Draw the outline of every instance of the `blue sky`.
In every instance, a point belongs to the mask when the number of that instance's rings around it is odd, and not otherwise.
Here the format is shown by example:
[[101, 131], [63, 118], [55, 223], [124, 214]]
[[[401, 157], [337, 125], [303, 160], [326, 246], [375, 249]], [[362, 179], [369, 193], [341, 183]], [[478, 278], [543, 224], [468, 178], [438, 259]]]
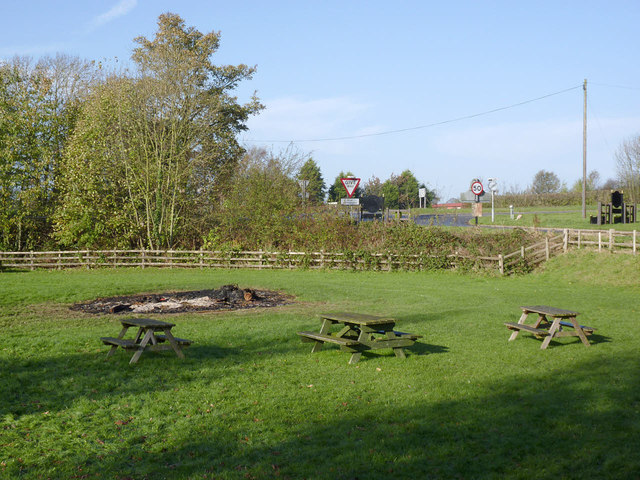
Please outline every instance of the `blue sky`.
[[236, 92], [242, 102], [255, 90], [267, 109], [251, 120], [242, 140], [248, 145], [264, 145], [279, 151], [292, 140], [300, 151], [312, 153], [329, 185], [341, 170], [350, 170], [364, 182], [375, 175], [383, 180], [408, 168], [446, 200], [468, 189], [472, 177], [497, 177], [500, 189], [527, 188], [538, 169], [551, 170], [570, 186], [582, 175], [583, 80], [588, 80], [588, 170], [598, 169], [603, 180], [615, 176], [615, 151], [624, 139], [640, 133], [640, 64], [638, 55], [640, 11], [639, 1], [401, 1], [297, 1], [111, 0], [78, 1], [4, 0], [0, 26], [0, 57], [54, 55], [59, 52], [90, 59], [127, 64], [137, 35], [153, 37], [158, 15], [168, 11], [180, 14], [187, 24], [203, 32], [220, 31], [223, 39], [215, 63], [257, 65], [257, 75]]

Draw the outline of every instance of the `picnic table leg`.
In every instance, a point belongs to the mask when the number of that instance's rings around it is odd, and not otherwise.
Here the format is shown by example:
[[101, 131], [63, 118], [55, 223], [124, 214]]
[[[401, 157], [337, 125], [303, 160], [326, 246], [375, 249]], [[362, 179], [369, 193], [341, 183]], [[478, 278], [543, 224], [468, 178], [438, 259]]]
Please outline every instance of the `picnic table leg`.
[[[395, 347], [397, 348], [393, 348], [394, 353], [397, 358], [399, 358], [406, 359], [406, 355], [403, 348], [401, 347]], [[390, 339], [397, 338], [399, 338], [399, 336], [395, 334], [396, 333], [392, 331], [388, 331], [387, 333], [386, 331], [386, 337]]]
[[163, 329], [165, 335], [167, 339], [171, 345], [173, 349], [179, 358], [185, 358], [180, 346], [179, 345], [173, 336], [170, 330], [170, 328], [165, 328], [167, 329]]
[[543, 320], [544, 321], [548, 324], [549, 323], [547, 319], [545, 314], [539, 314], [537, 321], [534, 323], [533, 327], [538, 329]]
[[541, 346], [541, 349], [546, 349], [550, 342], [554, 336], [556, 331], [558, 331], [560, 327], [560, 318], [554, 318], [554, 320], [549, 330], [549, 334], [548, 335], [544, 340]]
[[[371, 337], [371, 333], [369, 332], [365, 332], [365, 329], [360, 329], [360, 332], [358, 336], [358, 341], [361, 342], [365, 340], [369, 337]], [[358, 351], [353, 353], [349, 361], [349, 364], [354, 364], [358, 362], [361, 356], [362, 352]]]
[[130, 364], [137, 363], [138, 360], [145, 349], [153, 334], [152, 330], [148, 329], [150, 330], [147, 330], [138, 348], [138, 349], [133, 356], [130, 362]]
[[[331, 326], [333, 322], [327, 319], [323, 319], [323, 322], [319, 333], [323, 335], [328, 335], [330, 331]], [[313, 353], [317, 352], [321, 350], [324, 343], [325, 342], [319, 341], [321, 340], [316, 340], [313, 347], [311, 352]]]
[[[123, 326], [117, 338], [120, 339], [124, 338], [125, 335], [129, 327], [127, 326]], [[111, 348], [107, 354], [107, 359], [114, 354], [118, 347], [117, 345], [112, 345]]]
[[591, 345], [590, 344], [584, 333], [584, 332], [578, 322], [576, 317], [571, 317], [570, 320], [574, 327], [574, 328], [582, 342], [585, 346], [589, 347]]
[[[523, 312], [520, 318], [517, 323], [520, 324], [524, 324], [524, 323], [528, 316], [528, 312], [524, 311], [526, 312]], [[521, 330], [514, 330], [511, 335], [508, 341], [512, 341], [516, 339], [520, 331]]]

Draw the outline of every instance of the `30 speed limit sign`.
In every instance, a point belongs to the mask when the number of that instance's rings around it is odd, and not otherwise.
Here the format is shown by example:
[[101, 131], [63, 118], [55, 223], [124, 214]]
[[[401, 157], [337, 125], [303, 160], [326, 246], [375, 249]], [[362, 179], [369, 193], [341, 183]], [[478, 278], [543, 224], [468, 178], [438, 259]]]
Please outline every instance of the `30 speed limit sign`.
[[484, 191], [483, 186], [479, 181], [476, 181], [472, 183], [471, 188], [471, 192], [476, 195], [482, 195]]

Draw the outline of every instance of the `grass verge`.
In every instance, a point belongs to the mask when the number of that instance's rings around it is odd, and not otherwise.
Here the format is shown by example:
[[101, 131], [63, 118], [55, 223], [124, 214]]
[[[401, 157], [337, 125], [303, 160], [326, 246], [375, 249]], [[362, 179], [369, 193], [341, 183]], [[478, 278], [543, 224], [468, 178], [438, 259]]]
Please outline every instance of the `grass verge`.
[[[633, 478], [640, 469], [640, 383], [638, 359], [638, 260], [631, 256], [576, 253], [550, 261], [543, 272], [528, 276], [502, 278], [456, 274], [452, 272], [426, 273], [115, 270], [13, 273], [0, 274], [0, 318], [4, 336], [1, 347], [0, 478], [186, 478], [308, 478], [312, 479], [395, 478]], [[274, 309], [170, 316], [176, 335], [194, 340], [182, 362], [172, 352], [145, 353], [137, 365], [128, 365], [130, 354], [120, 351], [106, 363], [107, 348], [97, 338], [119, 331], [118, 319], [108, 316], [90, 316], [68, 311], [68, 303], [116, 294], [216, 287], [230, 282], [245, 287], [279, 289], [297, 296], [298, 304]], [[396, 316], [399, 330], [426, 335], [401, 361], [388, 352], [365, 354], [357, 365], [347, 365], [349, 355], [329, 346], [314, 355], [294, 332], [319, 328], [318, 311], [356, 311]], [[582, 323], [598, 328], [588, 349], [575, 338], [559, 340], [542, 352], [539, 341], [525, 334], [508, 344], [509, 332], [502, 324], [519, 318], [519, 304], [546, 304], [580, 311]]]

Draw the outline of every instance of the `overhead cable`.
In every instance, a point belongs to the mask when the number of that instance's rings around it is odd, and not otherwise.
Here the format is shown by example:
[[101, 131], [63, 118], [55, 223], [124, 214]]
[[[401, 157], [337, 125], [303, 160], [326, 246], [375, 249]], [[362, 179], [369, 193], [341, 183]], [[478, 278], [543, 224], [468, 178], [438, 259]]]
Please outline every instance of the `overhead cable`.
[[244, 139], [248, 142], [265, 143], [293, 143], [338, 141], [380, 136], [393, 134], [429, 128], [474, 118], [514, 108], [568, 92], [574, 90], [583, 88], [582, 84], [576, 86], [535, 98], [509, 105], [477, 113], [446, 120], [423, 125], [374, 133], [347, 136], [323, 138], [290, 140], [260, 140]]

